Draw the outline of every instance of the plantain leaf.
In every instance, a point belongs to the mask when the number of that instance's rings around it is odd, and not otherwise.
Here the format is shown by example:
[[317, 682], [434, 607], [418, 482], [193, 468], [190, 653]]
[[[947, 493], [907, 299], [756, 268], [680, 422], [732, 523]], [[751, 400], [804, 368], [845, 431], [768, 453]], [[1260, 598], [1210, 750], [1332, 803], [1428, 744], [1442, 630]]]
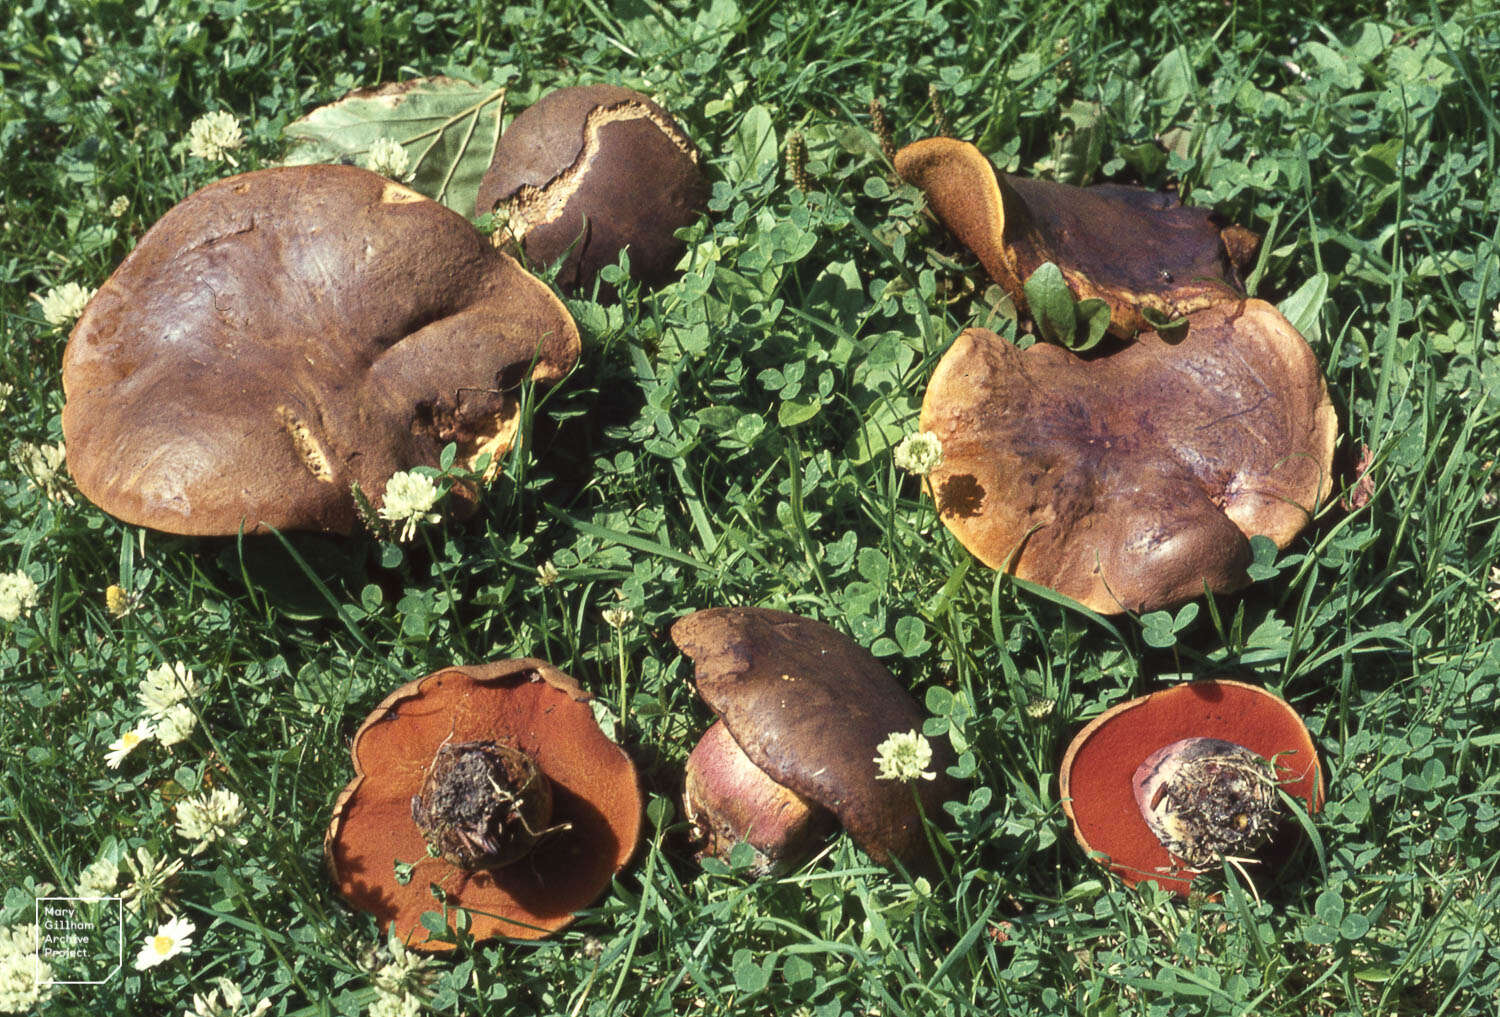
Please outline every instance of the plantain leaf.
[[431, 77], [355, 90], [332, 104], [322, 106], [284, 128], [283, 135], [291, 142], [284, 162], [289, 165], [338, 162], [364, 166], [374, 142], [385, 137], [401, 144], [409, 160], [402, 182], [467, 217], [472, 217], [479, 184], [491, 161], [500, 134], [506, 89], [492, 84], [477, 84], [446, 77]]
[[1067, 346], [1074, 345], [1077, 323], [1076, 300], [1057, 265], [1049, 261], [1039, 266], [1024, 283], [1025, 298], [1042, 337], [1048, 341]]

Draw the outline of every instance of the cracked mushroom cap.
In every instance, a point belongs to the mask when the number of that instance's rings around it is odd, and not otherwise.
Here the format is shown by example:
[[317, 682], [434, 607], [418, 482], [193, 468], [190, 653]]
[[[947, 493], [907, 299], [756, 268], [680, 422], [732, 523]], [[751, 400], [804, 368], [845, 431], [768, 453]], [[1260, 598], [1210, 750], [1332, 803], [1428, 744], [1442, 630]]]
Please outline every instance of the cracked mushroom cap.
[[313, 165], [262, 170], [220, 180], [186, 198], [158, 222], [99, 290], [72, 332], [63, 363], [63, 424], [70, 472], [87, 498], [128, 523], [181, 534], [225, 535], [268, 528], [349, 532], [357, 523], [352, 483], [378, 504], [390, 475], [417, 465], [437, 465], [441, 447], [453, 440], [470, 461], [484, 450], [497, 456], [515, 441], [522, 381], [553, 382], [570, 370], [580, 351], [574, 321], [551, 290], [485, 241], [462, 217], [390, 180], [354, 167]]
[[[931, 852], [913, 800], [912, 788], [898, 781], [877, 779], [876, 748], [893, 733], [921, 730], [925, 716], [911, 697], [870, 653], [828, 625], [788, 613], [749, 606], [702, 610], [676, 621], [670, 632], [675, 644], [694, 661], [697, 689], [748, 758], [775, 782], [835, 814], [856, 842], [879, 864], [889, 865], [894, 858], [909, 868], [923, 869], [931, 863]], [[925, 814], [931, 822], [941, 819], [943, 803], [956, 795], [956, 784], [945, 772], [953, 761], [945, 742], [933, 744], [935, 780], [915, 780]]]
[[1194, 312], [1184, 339], [1172, 344], [1151, 332], [1105, 356], [1085, 359], [1052, 344], [1038, 343], [1023, 351], [986, 329], [966, 329], [942, 358], [924, 396], [920, 427], [941, 439], [944, 459], [929, 477], [940, 517], [961, 542], [986, 565], [1053, 589], [1099, 612], [1148, 611], [1212, 592], [1231, 592], [1249, 583], [1250, 536], [1264, 535], [1283, 548], [1299, 533], [1329, 491], [1337, 422], [1320, 369], [1305, 341], [1272, 305], [1250, 300]]
[[[1078, 842], [1089, 855], [1105, 854], [1109, 868], [1129, 886], [1150, 879], [1169, 891], [1186, 896], [1198, 871], [1185, 867], [1168, 852], [1147, 823], [1138, 804], [1134, 779], [1137, 769], [1155, 753], [1184, 739], [1212, 738], [1238, 745], [1275, 764], [1279, 787], [1314, 812], [1321, 810], [1325, 789], [1316, 750], [1304, 722], [1291, 706], [1266, 690], [1239, 681], [1216, 679], [1182, 684], [1114, 706], [1087, 725], [1072, 741], [1061, 765], [1060, 795]], [[1273, 863], [1286, 852], [1291, 840], [1284, 833], [1264, 849], [1264, 860]]]
[[684, 249], [674, 232], [692, 223], [705, 208], [710, 190], [699, 165], [699, 152], [668, 112], [638, 92], [614, 85], [568, 87], [550, 93], [518, 115], [502, 136], [476, 196], [476, 214], [503, 213], [510, 236], [520, 242], [533, 264], [548, 264], [567, 253], [557, 284], [569, 293], [588, 288], [601, 267], [615, 263], [621, 250], [629, 247], [632, 276], [649, 286], [669, 279]]
[[[372, 713], [356, 733], [351, 749], [356, 775], [338, 798], [325, 840], [325, 856], [333, 881], [350, 905], [373, 915], [381, 926], [421, 950], [447, 950], [450, 944], [430, 940], [420, 915], [444, 909], [429, 888], [437, 883], [451, 904], [469, 910], [473, 938], [539, 938], [570, 924], [576, 911], [592, 903], [635, 852], [643, 807], [635, 768], [629, 757], [598, 729], [585, 693], [574, 679], [541, 660], [521, 659], [440, 671], [396, 689]], [[568, 828], [545, 834], [532, 854], [499, 868], [466, 871], [444, 858], [432, 857], [414, 815], [414, 802], [441, 746], [490, 741], [528, 754], [552, 786], [551, 824]], [[415, 870], [404, 884], [396, 879], [396, 863], [414, 864]]]
[[895, 155], [897, 174], [923, 191], [934, 214], [978, 257], [988, 275], [1008, 292], [1019, 309], [1025, 309], [1024, 282], [1044, 262], [1056, 263], [1078, 299], [1102, 298], [1111, 308], [1110, 332], [1125, 338], [1150, 327], [1141, 310], [1146, 307], [1169, 319], [1222, 302], [1239, 300], [1241, 277], [1259, 245], [1255, 233], [1227, 223], [1212, 210], [1180, 206], [1174, 195], [1121, 185], [1081, 187], [999, 174], [975, 145], [948, 138], [931, 138], [908, 145]]

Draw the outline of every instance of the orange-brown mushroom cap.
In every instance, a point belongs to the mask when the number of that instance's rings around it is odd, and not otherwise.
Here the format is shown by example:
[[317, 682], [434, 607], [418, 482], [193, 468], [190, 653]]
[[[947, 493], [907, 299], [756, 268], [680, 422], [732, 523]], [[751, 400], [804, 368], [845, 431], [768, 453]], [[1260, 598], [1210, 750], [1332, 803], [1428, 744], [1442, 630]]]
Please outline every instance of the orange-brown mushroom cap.
[[[381, 926], [421, 950], [447, 950], [450, 944], [432, 940], [420, 920], [424, 912], [444, 909], [429, 887], [440, 886], [449, 904], [469, 911], [473, 938], [539, 938], [570, 924], [576, 912], [594, 901], [633, 854], [639, 834], [642, 803], [635, 767], [627, 755], [598, 729], [585, 693], [574, 679], [541, 660], [523, 659], [439, 671], [393, 691], [356, 732], [351, 751], [357, 775], [338, 798], [325, 840], [325, 855], [335, 885], [352, 906], [375, 916]], [[505, 743], [531, 755], [553, 788], [552, 825], [571, 824], [567, 829], [547, 834], [531, 854], [502, 868], [468, 872], [431, 855], [411, 811], [435, 752], [446, 743], [477, 742]], [[395, 878], [395, 863], [415, 864], [413, 875], [404, 885]]]
[[1056, 263], [1078, 299], [1101, 298], [1111, 307], [1110, 332], [1126, 338], [1148, 327], [1143, 307], [1170, 319], [1240, 296], [1240, 276], [1259, 243], [1253, 232], [1227, 224], [1213, 211], [1181, 206], [1173, 195], [1120, 185], [1098, 185], [1085, 188], [1000, 174], [974, 145], [949, 138], [931, 138], [898, 150], [894, 164], [901, 177], [921, 189], [935, 215], [978, 257], [986, 272], [1025, 309], [1024, 282], [1044, 262]]
[[[748, 606], [702, 610], [677, 621], [670, 630], [674, 643], [694, 661], [697, 688], [749, 759], [776, 783], [833, 812], [853, 838], [877, 863], [889, 865], [894, 858], [911, 869], [931, 865], [931, 850], [909, 786], [898, 781], [877, 779], [876, 748], [892, 734], [921, 729], [925, 717], [909, 694], [870, 653], [826, 624], [784, 612]], [[914, 781], [927, 820], [939, 822], [943, 803], [956, 795], [956, 783], [945, 773], [953, 760], [945, 741], [932, 744], [935, 779]]]
[[943, 356], [925, 393], [920, 426], [941, 439], [944, 460], [929, 477], [943, 523], [985, 564], [1056, 590], [1099, 612], [1148, 611], [1212, 591], [1229, 592], [1249, 583], [1250, 536], [1264, 535], [1283, 547], [1299, 533], [1328, 492], [1338, 423], [1320, 369], [1305, 341], [1271, 304], [1252, 300], [1194, 312], [1185, 338], [1173, 344], [1151, 332], [1107, 355], [1085, 359], [1052, 344], [1038, 343], [1023, 351], [986, 329], [967, 329]]
[[63, 361], [64, 427], [70, 472], [87, 498], [127, 522], [190, 535], [226, 535], [269, 527], [349, 532], [357, 522], [351, 483], [378, 505], [390, 475], [417, 465], [437, 465], [442, 445], [455, 440], [466, 457], [509, 449], [518, 424], [522, 381], [554, 382], [570, 369], [580, 352], [578, 330], [559, 299], [511, 258], [497, 251], [462, 217], [392, 181], [355, 167], [315, 165], [270, 169], [227, 178], [198, 191], [167, 212], [102, 286], [72, 332]]
[[1303, 721], [1287, 702], [1256, 686], [1220, 678], [1179, 685], [1114, 706], [1087, 725], [1073, 740], [1062, 762], [1060, 781], [1063, 807], [1072, 823], [1076, 838], [1087, 853], [1107, 856], [1109, 868], [1129, 886], [1151, 879], [1167, 890], [1186, 897], [1198, 873], [1177, 863], [1151, 830], [1137, 803], [1133, 780], [1137, 768], [1155, 751], [1185, 738], [1214, 738], [1237, 744], [1274, 763], [1281, 788], [1316, 813], [1324, 801], [1324, 785], [1315, 747]]

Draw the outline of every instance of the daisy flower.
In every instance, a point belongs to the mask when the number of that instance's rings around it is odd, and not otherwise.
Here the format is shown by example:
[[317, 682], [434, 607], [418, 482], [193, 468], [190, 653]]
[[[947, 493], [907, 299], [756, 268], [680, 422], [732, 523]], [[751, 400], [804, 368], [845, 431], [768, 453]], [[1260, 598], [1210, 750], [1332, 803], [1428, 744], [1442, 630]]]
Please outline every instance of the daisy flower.
[[192, 922], [182, 917], [176, 917], [158, 927], [156, 934], [147, 937], [135, 961], [136, 968], [143, 971], [156, 966], [187, 951], [192, 946], [192, 937], [196, 929]]
[[141, 744], [153, 736], [154, 730], [148, 721], [142, 720], [132, 729], [125, 732], [109, 745], [105, 758], [106, 765], [112, 769], [118, 769], [126, 757]]

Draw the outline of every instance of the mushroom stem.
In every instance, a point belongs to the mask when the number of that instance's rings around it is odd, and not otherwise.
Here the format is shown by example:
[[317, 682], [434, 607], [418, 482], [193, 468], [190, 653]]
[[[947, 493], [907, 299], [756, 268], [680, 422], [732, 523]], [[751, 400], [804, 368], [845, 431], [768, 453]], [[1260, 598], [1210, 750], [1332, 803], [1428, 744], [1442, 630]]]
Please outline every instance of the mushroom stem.
[[524, 857], [545, 833], [552, 813], [552, 787], [532, 756], [519, 749], [490, 741], [442, 744], [431, 761], [420, 794], [412, 797], [412, 816], [432, 852], [467, 871], [498, 868]]
[[695, 837], [703, 846], [699, 854], [727, 860], [734, 846], [744, 840], [757, 852], [751, 868], [756, 876], [783, 871], [799, 863], [835, 829], [834, 814], [772, 779], [749, 759], [721, 720], [710, 727], [687, 760], [684, 806]]
[[1275, 770], [1268, 760], [1240, 745], [1216, 738], [1196, 737], [1174, 742], [1150, 754], [1136, 770], [1132, 782], [1136, 803], [1152, 832], [1169, 852], [1197, 870], [1218, 864], [1219, 860], [1252, 854], [1268, 842], [1287, 813], [1277, 793]]

